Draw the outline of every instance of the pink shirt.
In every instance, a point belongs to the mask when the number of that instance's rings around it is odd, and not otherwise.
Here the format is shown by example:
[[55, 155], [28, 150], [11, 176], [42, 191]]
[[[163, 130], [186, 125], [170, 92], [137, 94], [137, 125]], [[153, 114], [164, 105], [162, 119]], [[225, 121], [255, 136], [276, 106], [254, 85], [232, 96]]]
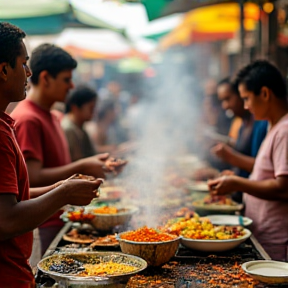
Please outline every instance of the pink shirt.
[[[247, 194], [244, 194], [244, 199], [246, 208], [245, 215], [253, 220], [252, 231], [255, 236], [259, 241], [272, 259], [286, 261], [287, 259], [288, 235], [288, 202], [282, 201], [270, 201], [257, 198]], [[261, 146], [255, 161], [253, 172], [250, 176], [250, 180], [261, 180], [274, 179], [279, 176], [288, 175], [288, 114], [286, 114], [271, 130], [267, 135]]]

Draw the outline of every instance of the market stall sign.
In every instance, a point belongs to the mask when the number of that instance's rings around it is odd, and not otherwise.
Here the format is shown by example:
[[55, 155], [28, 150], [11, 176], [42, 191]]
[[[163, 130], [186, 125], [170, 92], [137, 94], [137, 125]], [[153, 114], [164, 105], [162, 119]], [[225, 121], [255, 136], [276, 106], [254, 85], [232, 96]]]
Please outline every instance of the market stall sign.
[[217, 4], [222, 3], [234, 2], [236, 1], [226, 0], [188, 0], [190, 1], [184, 0], [143, 0], [141, 1], [145, 7], [149, 21], [151, 21], [164, 16], [170, 15], [176, 13], [181, 13], [189, 11], [189, 10], [209, 5]]

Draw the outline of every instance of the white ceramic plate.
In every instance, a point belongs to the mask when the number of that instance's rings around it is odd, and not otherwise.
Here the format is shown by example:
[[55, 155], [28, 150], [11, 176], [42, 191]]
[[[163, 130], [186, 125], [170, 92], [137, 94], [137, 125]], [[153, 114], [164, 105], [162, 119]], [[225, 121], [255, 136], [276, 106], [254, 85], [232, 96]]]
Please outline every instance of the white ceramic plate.
[[220, 252], [230, 250], [238, 246], [239, 245], [251, 236], [251, 234], [250, 230], [244, 228], [245, 234], [243, 237], [235, 239], [223, 240], [201, 240], [199, 239], [181, 238], [181, 244], [186, 247], [191, 249], [196, 250], [208, 252]]
[[[210, 219], [211, 222], [216, 225], [242, 225], [239, 220], [239, 216], [235, 215], [210, 215], [206, 217], [209, 219]], [[242, 217], [243, 222], [243, 226], [248, 226], [252, 224], [253, 222], [253, 220], [247, 217]]]
[[288, 263], [276, 261], [268, 260], [260, 260], [256, 261], [252, 261], [242, 264], [242, 269], [249, 275], [253, 278], [259, 281], [267, 283], [288, 283]]

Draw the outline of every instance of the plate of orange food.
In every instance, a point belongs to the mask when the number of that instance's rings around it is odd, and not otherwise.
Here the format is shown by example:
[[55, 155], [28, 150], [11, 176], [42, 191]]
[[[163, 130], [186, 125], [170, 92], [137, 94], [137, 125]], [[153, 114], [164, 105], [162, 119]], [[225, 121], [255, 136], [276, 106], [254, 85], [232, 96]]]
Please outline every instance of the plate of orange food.
[[81, 231], [81, 232], [76, 229], [73, 229], [67, 233], [63, 235], [63, 240], [74, 243], [83, 244], [89, 244], [95, 241], [96, 238], [92, 234], [87, 232], [88, 231]]
[[91, 248], [98, 247], [106, 247], [104, 248], [113, 247], [117, 247], [119, 246], [119, 242], [116, 238], [116, 234], [110, 234], [112, 235], [107, 235], [103, 237], [97, 237], [90, 245]]
[[107, 231], [112, 231], [116, 226], [123, 225], [127, 225], [127, 224], [131, 219], [134, 214], [138, 212], [138, 208], [136, 206], [114, 205], [107, 205], [103, 206], [94, 208], [90, 206], [89, 209], [87, 206], [87, 212], [92, 214], [96, 216], [91, 220], [91, 224], [96, 230]]

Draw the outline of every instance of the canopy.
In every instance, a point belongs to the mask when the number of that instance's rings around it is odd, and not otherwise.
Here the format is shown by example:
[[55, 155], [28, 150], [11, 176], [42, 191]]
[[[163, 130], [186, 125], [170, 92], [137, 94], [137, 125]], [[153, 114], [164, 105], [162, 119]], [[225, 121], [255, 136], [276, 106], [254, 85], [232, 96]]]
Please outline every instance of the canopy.
[[[196, 9], [186, 14], [181, 24], [177, 27], [169, 34], [161, 40], [160, 47], [165, 48], [170, 46], [179, 44], [184, 45], [189, 45], [190, 43], [212, 41], [229, 39], [233, 38], [240, 28], [240, 6], [236, 3], [228, 3], [226, 4], [220, 4]], [[246, 3], [244, 7], [244, 24], [246, 31], [252, 31], [256, 29], [260, 14], [259, 8], [256, 4], [250, 3]]]
[[[239, 3], [239, 1], [235, 0], [179, 0], [138, 0], [142, 2], [145, 7], [149, 20], [150, 21], [165, 16], [177, 13], [182, 13], [190, 11], [190, 10], [206, 6], [214, 5], [224, 3]], [[277, 0], [244, 0], [245, 4], [246, 2], [262, 4], [266, 2], [274, 2]]]
[[192, 9], [208, 5], [217, 4], [217, 3], [234, 2], [230, 0], [190, 0], [189, 1], [185, 0], [143, 0], [141, 1], [145, 7], [148, 17], [149, 21], [151, 21], [164, 16], [170, 15], [176, 13], [181, 13], [186, 12]]
[[11, 1], [7, 0], [0, 0], [0, 21], [6, 21], [15, 24], [25, 31], [29, 35], [57, 34], [67, 27], [92, 27], [112, 29], [116, 31], [123, 32], [123, 30], [118, 27], [113, 26], [111, 23], [104, 21], [100, 18], [95, 17], [85, 10], [82, 9], [79, 1], [70, 2], [69, 0], [24, 0], [15, 0]]
[[179, 25], [181, 24], [183, 18], [183, 14], [175, 14], [155, 20], [151, 22], [147, 22], [146, 26], [140, 31], [142, 37], [156, 41], [159, 41], [160, 39], [161, 38], [169, 33]]
[[113, 60], [120, 59], [125, 57], [129, 57], [136, 56], [147, 60], [147, 54], [136, 49], [132, 43], [130, 42], [120, 34], [113, 31], [106, 30], [102, 29], [67, 29], [62, 32], [57, 40], [55, 41], [57, 45], [62, 47], [69, 52], [74, 56], [89, 59], [108, 59]]

